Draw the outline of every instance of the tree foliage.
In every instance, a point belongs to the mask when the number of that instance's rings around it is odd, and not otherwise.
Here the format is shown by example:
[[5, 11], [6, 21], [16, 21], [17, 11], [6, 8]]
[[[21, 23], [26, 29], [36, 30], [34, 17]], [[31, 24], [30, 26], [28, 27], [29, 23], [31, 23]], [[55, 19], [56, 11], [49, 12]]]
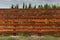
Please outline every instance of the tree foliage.
[[20, 5], [16, 4], [15, 8], [19, 8], [19, 6]]
[[11, 9], [12, 8], [19, 8], [19, 5], [17, 3], [15, 7], [12, 3]]
[[36, 6], [36, 4], [34, 7], [35, 10]]
[[40, 4], [39, 6], [38, 4], [38, 8], [41, 8]]
[[25, 3], [23, 3], [23, 8], [25, 8]]
[[56, 5], [52, 5], [52, 8], [57, 8], [57, 6]]
[[31, 3], [30, 3], [28, 8], [32, 8], [32, 7]]
[[27, 5], [25, 5], [25, 8], [27, 8]]
[[[55, 5], [47, 5], [49, 4], [42, 5], [38, 5], [38, 7], [35, 5], [33, 7], [31, 3], [30, 2], [27, 7], [27, 4], [23, 3], [23, 9], [26, 8], [35, 8], [33, 9], [37, 8], [60, 8], [60, 5], [58, 6], [54, 4]], [[15, 7], [12, 3], [11, 8], [19, 8], [19, 5], [17, 3]]]
[[12, 3], [11, 8], [14, 8], [14, 5]]
[[46, 5], [45, 3], [44, 8], [50, 8], [50, 7], [47, 3]]

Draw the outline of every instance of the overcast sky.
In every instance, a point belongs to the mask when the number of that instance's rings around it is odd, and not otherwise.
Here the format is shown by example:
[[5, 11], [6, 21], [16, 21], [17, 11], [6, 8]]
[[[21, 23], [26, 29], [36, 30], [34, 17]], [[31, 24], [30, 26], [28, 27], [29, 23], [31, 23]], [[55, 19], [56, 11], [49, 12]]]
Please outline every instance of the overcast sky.
[[50, 4], [60, 4], [60, 0], [0, 0], [0, 8], [10, 8], [10, 7], [13, 3], [14, 5], [19, 4], [19, 7], [22, 8], [22, 6], [23, 2], [27, 4], [28, 5], [30, 3], [33, 5], [37, 4], [36, 5], [42, 4], [43, 5], [47, 3]]

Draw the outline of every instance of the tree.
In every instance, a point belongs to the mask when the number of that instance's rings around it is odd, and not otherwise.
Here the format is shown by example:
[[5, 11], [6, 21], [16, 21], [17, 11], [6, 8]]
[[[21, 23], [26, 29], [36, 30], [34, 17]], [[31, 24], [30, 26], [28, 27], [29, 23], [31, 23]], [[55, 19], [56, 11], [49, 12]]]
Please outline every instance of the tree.
[[27, 8], [27, 5], [25, 5], [25, 8]]
[[18, 3], [15, 7], [15, 8], [19, 8], [19, 7]]
[[28, 8], [32, 8], [32, 7], [31, 3], [30, 3]]
[[33, 7], [36, 8], [36, 5]]
[[56, 8], [56, 5], [52, 5], [52, 8]]
[[25, 8], [25, 3], [23, 3], [23, 8]]
[[56, 7], [59, 8], [60, 8], [60, 6]]
[[43, 8], [42, 4], [41, 7], [42, 8]]
[[46, 5], [45, 3], [44, 8], [50, 8], [50, 7], [47, 3]]
[[41, 5], [39, 5], [38, 8], [43, 8], [43, 6]]
[[14, 8], [14, 5], [12, 4], [11, 8]]
[[39, 8], [42, 6], [38, 5], [38, 9]]

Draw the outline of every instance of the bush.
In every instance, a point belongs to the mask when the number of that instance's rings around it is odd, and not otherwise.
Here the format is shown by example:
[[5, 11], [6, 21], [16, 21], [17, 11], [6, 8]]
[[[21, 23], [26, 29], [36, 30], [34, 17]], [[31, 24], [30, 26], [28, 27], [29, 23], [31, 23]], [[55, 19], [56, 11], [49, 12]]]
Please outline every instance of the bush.
[[28, 33], [27, 33], [17, 33], [18, 36], [26, 36], [27, 37], [32, 35]]

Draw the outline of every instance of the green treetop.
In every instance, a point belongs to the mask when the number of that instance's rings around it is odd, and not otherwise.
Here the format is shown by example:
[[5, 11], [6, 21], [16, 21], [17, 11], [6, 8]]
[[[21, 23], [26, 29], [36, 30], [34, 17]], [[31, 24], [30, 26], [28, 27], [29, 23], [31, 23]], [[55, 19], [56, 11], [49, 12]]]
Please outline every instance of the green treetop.
[[36, 5], [33, 7], [36, 8]]
[[25, 3], [23, 3], [23, 8], [25, 8]]
[[56, 5], [52, 5], [52, 8], [57, 8]]
[[14, 8], [14, 5], [12, 4], [11, 8]]
[[16, 4], [15, 8], [19, 8], [19, 6], [20, 5]]
[[28, 8], [32, 8], [32, 7], [31, 3], [30, 3]]
[[50, 7], [47, 3], [46, 5], [45, 3], [44, 8], [50, 8]]

